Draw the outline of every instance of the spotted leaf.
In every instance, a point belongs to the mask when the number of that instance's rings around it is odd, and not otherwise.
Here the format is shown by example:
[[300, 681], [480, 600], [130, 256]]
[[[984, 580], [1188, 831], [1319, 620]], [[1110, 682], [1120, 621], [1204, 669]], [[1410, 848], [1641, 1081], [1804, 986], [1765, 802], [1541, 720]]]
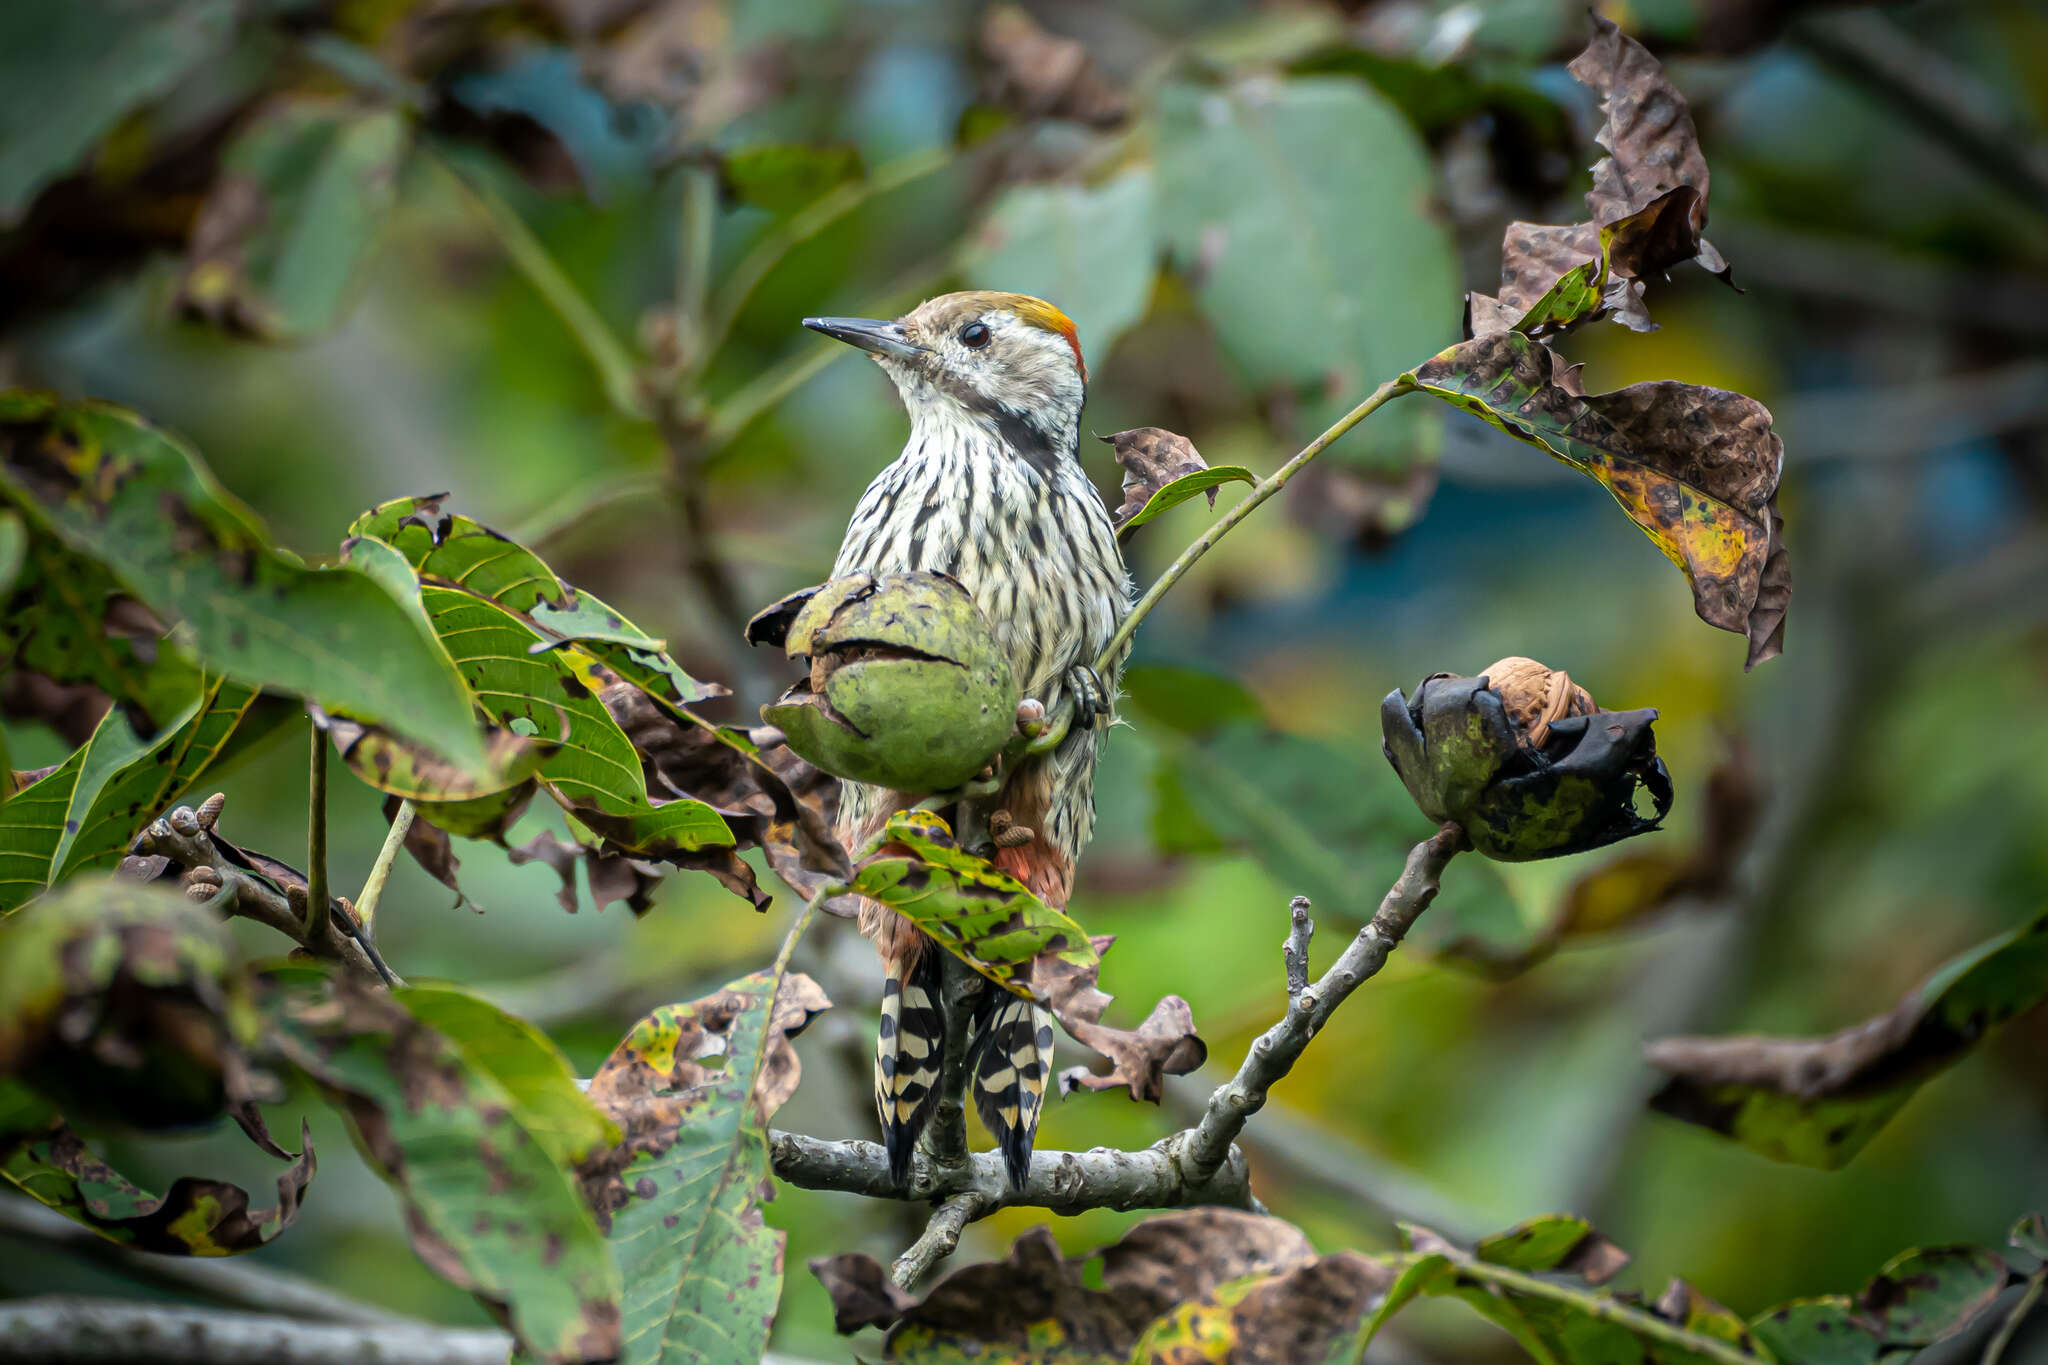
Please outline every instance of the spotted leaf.
[[1072, 965], [1091, 965], [1099, 961], [1099, 953], [1081, 926], [1062, 912], [1046, 905], [1018, 880], [982, 858], [962, 850], [945, 822], [933, 812], [915, 811], [895, 814], [856, 865], [849, 889], [891, 907], [998, 986], [1024, 997], [1044, 995], [1044, 984], [1033, 979], [1032, 964], [1041, 959]]
[[1693, 589], [1696, 611], [1709, 624], [1748, 636], [1751, 667], [1779, 653], [1790, 586], [1775, 499], [1784, 448], [1763, 405], [1738, 393], [1666, 381], [1637, 384], [1610, 393], [1587, 396], [1548, 348], [1512, 330], [1460, 343], [1419, 366], [1403, 379], [1600, 481], [1660, 549], [1684, 571]]
[[453, 762], [472, 768], [484, 762], [461, 683], [430, 633], [376, 580], [348, 568], [310, 570], [273, 548], [255, 516], [221, 490], [187, 447], [124, 409], [97, 402], [64, 403], [46, 395], [18, 391], [0, 396], [0, 494], [24, 511], [35, 528], [104, 563], [124, 590], [180, 631], [202, 664], [247, 686], [281, 689], [440, 748]]
[[765, 1226], [758, 1203], [771, 1189], [767, 1119], [795, 1090], [802, 1070], [789, 1039], [830, 1003], [809, 977], [762, 972], [741, 979], [703, 1000], [661, 1008], [643, 1019], [616, 1048], [591, 1081], [590, 1096], [623, 1132], [623, 1141], [583, 1165], [585, 1187], [625, 1281], [624, 1355], [627, 1365], [676, 1365], [758, 1359], [766, 1345], [780, 1292], [785, 1234]]
[[0, 1176], [31, 1197], [116, 1243], [156, 1254], [217, 1257], [240, 1254], [267, 1244], [295, 1220], [306, 1188], [317, 1167], [311, 1136], [302, 1126], [301, 1152], [277, 1179], [277, 1204], [255, 1209], [248, 1191], [228, 1182], [200, 1177], [180, 1177], [160, 1197], [137, 1186], [92, 1150], [49, 1105], [13, 1081], [0, 1081]]
[[272, 976], [262, 997], [264, 1018], [279, 1049], [343, 1114], [364, 1157], [404, 1202], [413, 1248], [434, 1273], [477, 1296], [510, 1330], [518, 1347], [537, 1360], [565, 1363], [610, 1360], [620, 1349], [620, 1279], [572, 1174], [555, 1160], [537, 1130], [559, 1136], [558, 1130], [532, 1116], [518, 1094], [455, 1042], [421, 1020], [394, 995], [294, 968]]

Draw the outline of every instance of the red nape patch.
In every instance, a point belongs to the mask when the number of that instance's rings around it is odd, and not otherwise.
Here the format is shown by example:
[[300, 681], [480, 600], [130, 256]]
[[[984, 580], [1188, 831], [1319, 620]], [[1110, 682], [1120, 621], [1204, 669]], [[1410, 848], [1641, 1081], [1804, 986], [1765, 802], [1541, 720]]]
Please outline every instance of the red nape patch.
[[1084, 382], [1088, 380], [1088, 371], [1081, 349], [1075, 324], [1064, 312], [1048, 302], [1028, 296], [1018, 296], [1019, 301], [1013, 310], [1021, 319], [1043, 330], [1054, 332], [1065, 339], [1071, 350], [1078, 370]]

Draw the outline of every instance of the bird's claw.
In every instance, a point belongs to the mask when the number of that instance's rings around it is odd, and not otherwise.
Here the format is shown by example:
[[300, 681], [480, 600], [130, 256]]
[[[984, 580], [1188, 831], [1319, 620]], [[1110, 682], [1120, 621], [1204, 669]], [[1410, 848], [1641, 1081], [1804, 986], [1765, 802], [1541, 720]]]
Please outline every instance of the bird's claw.
[[1111, 698], [1099, 675], [1091, 665], [1078, 664], [1069, 671], [1065, 680], [1073, 701], [1075, 726], [1082, 729], [1091, 729], [1111, 714]]

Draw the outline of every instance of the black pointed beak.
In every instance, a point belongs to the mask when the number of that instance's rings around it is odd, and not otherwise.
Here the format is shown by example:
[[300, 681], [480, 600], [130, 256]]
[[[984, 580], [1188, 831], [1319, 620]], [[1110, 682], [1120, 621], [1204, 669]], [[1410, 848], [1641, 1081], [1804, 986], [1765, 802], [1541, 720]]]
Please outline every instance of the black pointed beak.
[[911, 341], [898, 324], [890, 321], [845, 317], [813, 317], [802, 319], [804, 327], [874, 354], [907, 360], [923, 355], [926, 349]]

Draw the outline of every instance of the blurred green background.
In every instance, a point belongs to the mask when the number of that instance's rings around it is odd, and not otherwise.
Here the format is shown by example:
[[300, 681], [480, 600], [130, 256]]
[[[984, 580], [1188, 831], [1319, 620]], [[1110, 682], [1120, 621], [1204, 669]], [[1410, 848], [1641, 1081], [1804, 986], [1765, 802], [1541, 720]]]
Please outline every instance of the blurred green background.
[[[2018, 0], [1831, 11], [1735, 0], [1653, 0], [1606, 11], [1657, 51], [1692, 104], [1714, 177], [1709, 230], [1746, 294], [1688, 267], [1651, 291], [1654, 335], [1599, 324], [1563, 344], [1597, 390], [1660, 377], [1741, 389], [1770, 405], [1786, 444], [1783, 507], [1796, 584], [1784, 657], [1745, 676], [1741, 641], [1698, 622], [1683, 580], [1593, 484], [1473, 421], [1412, 398], [1375, 418], [1209, 556], [1139, 633], [1134, 660], [1235, 678], [1278, 733], [1192, 750], [1133, 705], [1102, 761], [1099, 828], [1071, 910], [1091, 931], [1119, 936], [1101, 978], [1130, 1024], [1163, 992], [1185, 995], [1223, 1067], [1283, 1008], [1280, 944], [1301, 876], [1215, 813], [1214, 790], [1255, 790], [1336, 858], [1341, 903], [1319, 896], [1320, 963], [1383, 891], [1390, 859], [1429, 831], [1376, 751], [1382, 695], [1520, 653], [1566, 669], [1606, 707], [1654, 706], [1680, 803], [1656, 845], [1692, 846], [1708, 773], [1739, 738], [1764, 802], [1729, 895], [1690, 901], [1499, 982], [1431, 957], [1453, 935], [1526, 941], [1577, 879], [1647, 844], [1543, 865], [1455, 864], [1424, 933], [1343, 1010], [1246, 1136], [1262, 1197], [1328, 1248], [1389, 1245], [1396, 1217], [1467, 1237], [1551, 1209], [1582, 1212], [1638, 1257], [1628, 1282], [1654, 1291], [1676, 1273], [1745, 1314], [1794, 1295], [1853, 1289], [1905, 1245], [1998, 1240], [2017, 1214], [2048, 1202], [2048, 1012], [2036, 1011], [1931, 1085], [1843, 1172], [1785, 1167], [1648, 1112], [1644, 1040], [1677, 1032], [1823, 1033], [1884, 1009], [1949, 955], [2042, 910], [2048, 863], [2048, 17]], [[108, 114], [72, 97], [36, 98], [23, 42], [0, 44], [9, 137], [79, 119], [85, 163], [23, 193], [0, 224], [0, 379], [119, 401], [183, 435], [298, 553], [328, 557], [353, 514], [384, 498], [450, 489], [450, 506], [519, 535], [739, 696], [709, 710], [743, 722], [780, 678], [741, 646], [692, 563], [710, 552], [745, 611], [823, 577], [857, 493], [901, 445], [904, 415], [872, 364], [796, 328], [802, 314], [891, 311], [956, 284], [1044, 293], [1076, 317], [1093, 378], [1085, 432], [1158, 424], [1189, 434], [1209, 460], [1268, 471], [1373, 385], [1458, 339], [1461, 290], [1492, 288], [1507, 220], [1578, 221], [1598, 109], [1562, 68], [1586, 36], [1576, 0], [1293, 6], [1182, 0], [1032, 5], [1032, 19], [930, 0], [279, 3], [232, 6], [176, 71], [139, 74], [167, 39], [124, 45], [89, 27], [71, 38], [150, 98]], [[645, 1007], [709, 989], [772, 953], [787, 897], [762, 917], [703, 877], [669, 878], [649, 914], [560, 912], [549, 871], [463, 844], [464, 904], [407, 863], [383, 903], [380, 944], [406, 976], [457, 978], [546, 1026], [587, 1072]], [[178, 306], [199, 189], [230, 128], [280, 91], [359, 101], [377, 71], [409, 81], [419, 135], [329, 329], [275, 346], [225, 334]], [[394, 1203], [312, 1105], [323, 1165], [297, 1229], [257, 1255], [392, 1307], [466, 1323], [481, 1311], [414, 1263]], [[866, 1077], [876, 974], [866, 947], [835, 922], [804, 950], [841, 1005], [801, 1041], [806, 1082], [777, 1124], [826, 1136], [872, 1136]], [[451, 170], [515, 211], [612, 331], [674, 383], [684, 439], [624, 412]], [[855, 1248], [893, 1256], [916, 1227], [911, 1210], [785, 1188], [767, 1212], [791, 1237], [778, 1351], [845, 1359], [807, 1258]], [[219, 778], [234, 840], [292, 859], [302, 849], [305, 746], [291, 726]], [[1047, 1106], [1040, 1147], [1141, 1146], [1181, 1125], [1206, 1083], [1183, 1078], [1160, 1110], [1086, 1092]], [[198, 1171], [262, 1186], [273, 1172], [235, 1136], [119, 1148], [138, 1180]], [[1388, 1359], [1511, 1360], [1512, 1345], [1475, 1320], [1417, 1310]], [[108, 1274], [0, 1239], [0, 1294], [112, 1290]], [[358, 881], [383, 834], [375, 793], [347, 785], [335, 797], [335, 881]], [[1193, 501], [1137, 534], [1127, 551], [1142, 585], [1216, 514]], [[4, 736], [16, 767], [53, 762], [69, 746], [48, 725], [9, 715]], [[1011, 1209], [969, 1230], [961, 1255], [990, 1256], [1042, 1214]], [[48, 36], [74, 6], [14, 0], [0, 31]], [[1904, 84], [1857, 62], [1872, 27], [1915, 59]], [[1054, 1220], [1070, 1250], [1106, 1242], [1138, 1214]], [[702, 357], [697, 296], [734, 304], [724, 345]], [[789, 145], [849, 150], [778, 171], [750, 154]], [[679, 468], [708, 525], [693, 538], [673, 482]], [[1115, 503], [1108, 447], [1082, 454]], [[2038, 1325], [2007, 1357], [2048, 1361]], [[160, 21], [105, 0], [122, 24]]]

